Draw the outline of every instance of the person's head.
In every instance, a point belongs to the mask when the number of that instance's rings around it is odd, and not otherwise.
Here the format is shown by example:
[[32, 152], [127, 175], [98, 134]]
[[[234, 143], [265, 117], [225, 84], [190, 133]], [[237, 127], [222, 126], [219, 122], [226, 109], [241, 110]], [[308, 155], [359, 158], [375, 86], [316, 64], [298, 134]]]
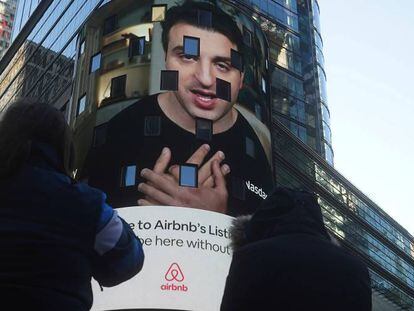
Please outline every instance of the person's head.
[[[230, 111], [237, 98], [243, 82], [243, 73], [231, 66], [231, 48], [242, 53], [243, 37], [237, 25], [230, 16], [212, 4], [188, 1], [182, 5], [170, 8], [162, 25], [163, 30], [162, 41], [166, 56], [166, 69], [179, 71], [178, 91], [173, 93], [185, 112], [194, 118], [199, 117], [215, 121], [220, 119]], [[185, 56], [183, 49], [183, 36], [189, 36], [199, 38], [200, 42], [200, 57]], [[216, 98], [216, 77], [231, 83], [231, 102]], [[211, 12], [211, 25], [199, 25], [198, 20], [199, 12]]]
[[316, 194], [303, 190], [299, 190], [282, 187], [276, 187], [272, 192], [258, 207], [254, 214], [247, 216], [239, 217], [235, 219], [231, 228], [232, 246], [234, 250], [239, 248], [247, 244], [268, 238], [274, 237], [282, 234], [306, 233], [317, 236], [326, 241], [332, 241], [324, 224], [322, 212]]
[[52, 106], [29, 99], [21, 99], [11, 104], [0, 120], [0, 178], [8, 177], [16, 173], [23, 164], [30, 157], [33, 142], [43, 143], [49, 145], [58, 153], [60, 169], [67, 174], [73, 169], [74, 155], [72, 136], [71, 131], [62, 113]]

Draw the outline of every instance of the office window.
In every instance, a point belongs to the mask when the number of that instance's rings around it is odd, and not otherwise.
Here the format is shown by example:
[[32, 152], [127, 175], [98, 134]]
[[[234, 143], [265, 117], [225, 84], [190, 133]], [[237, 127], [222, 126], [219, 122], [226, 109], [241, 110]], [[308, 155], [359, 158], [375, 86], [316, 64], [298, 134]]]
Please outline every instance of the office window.
[[90, 73], [92, 73], [100, 69], [101, 65], [101, 54], [99, 51], [98, 53], [94, 55], [91, 57], [90, 68]]
[[86, 94], [84, 95], [78, 100], [77, 111], [77, 116], [81, 114], [81, 113], [85, 111], [86, 107]]
[[136, 165], [127, 165], [129, 166], [125, 166], [122, 168], [121, 181], [121, 186], [124, 187], [134, 186], [136, 183]]
[[122, 75], [111, 79], [111, 84], [110, 97], [113, 98], [121, 97], [125, 97], [126, 83], [127, 76], [126, 75]]
[[118, 17], [117, 15], [113, 15], [105, 19], [104, 24], [103, 30], [103, 34], [106, 35], [114, 31], [118, 28]]
[[164, 21], [166, 12], [167, 5], [154, 5], [153, 7], [152, 5], [151, 16], [152, 22], [159, 22]]
[[332, 165], [333, 165], [333, 156], [334, 158], [333, 152], [330, 146], [326, 143], [324, 144], [325, 148], [325, 158], [328, 163]]
[[129, 58], [131, 58], [138, 55], [144, 55], [145, 51], [145, 37], [133, 37], [130, 39], [129, 50]]

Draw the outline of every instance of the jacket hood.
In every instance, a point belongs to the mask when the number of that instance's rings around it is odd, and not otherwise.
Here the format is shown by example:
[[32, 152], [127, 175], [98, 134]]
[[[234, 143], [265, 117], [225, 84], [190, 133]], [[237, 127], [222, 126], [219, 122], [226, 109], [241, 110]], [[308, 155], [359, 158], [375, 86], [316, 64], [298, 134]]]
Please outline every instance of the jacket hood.
[[31, 149], [28, 161], [27, 162], [32, 165], [46, 169], [56, 170], [66, 175], [65, 169], [64, 168], [63, 161], [56, 150], [49, 144], [34, 140], [31, 143]]
[[287, 189], [289, 188], [276, 188], [260, 206], [254, 214], [249, 216], [242, 216], [235, 219], [230, 230], [232, 241], [231, 247], [235, 250], [249, 243], [285, 234], [304, 233], [319, 236], [324, 239], [331, 240], [324, 225], [322, 213], [315, 194], [306, 191]]

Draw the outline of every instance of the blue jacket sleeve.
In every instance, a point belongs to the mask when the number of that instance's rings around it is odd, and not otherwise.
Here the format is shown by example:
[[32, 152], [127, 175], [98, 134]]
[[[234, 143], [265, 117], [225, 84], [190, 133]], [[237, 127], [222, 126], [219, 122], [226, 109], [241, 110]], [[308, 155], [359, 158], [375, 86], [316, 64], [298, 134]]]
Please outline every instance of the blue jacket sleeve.
[[101, 286], [109, 287], [117, 285], [131, 278], [141, 270], [144, 260], [144, 255], [141, 243], [127, 223], [107, 204], [103, 202], [101, 215], [98, 223], [94, 249], [95, 251], [92, 270], [93, 277], [99, 282]]

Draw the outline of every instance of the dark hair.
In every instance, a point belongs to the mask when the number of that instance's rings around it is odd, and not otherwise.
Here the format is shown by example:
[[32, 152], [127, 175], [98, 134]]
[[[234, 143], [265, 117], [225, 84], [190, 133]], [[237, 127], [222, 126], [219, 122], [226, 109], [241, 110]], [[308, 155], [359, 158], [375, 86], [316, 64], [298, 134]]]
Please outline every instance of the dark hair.
[[62, 113], [55, 108], [47, 104], [37, 102], [31, 99], [20, 99], [12, 104], [3, 115], [0, 124], [0, 178], [8, 177], [17, 172], [30, 155], [33, 141], [45, 143], [51, 146], [58, 154], [60, 162], [60, 169], [68, 175], [73, 168], [74, 160], [74, 149], [71, 131]]
[[[170, 29], [175, 25], [179, 23], [184, 23], [203, 29], [217, 32], [224, 35], [233, 43], [237, 46], [239, 52], [241, 52], [243, 48], [243, 36], [235, 21], [226, 13], [215, 5], [210, 3], [193, 1], [189, 0], [180, 6], [175, 6], [169, 9], [166, 14], [165, 19], [161, 24], [163, 29], [162, 40], [164, 51], [167, 52], [168, 46]], [[211, 27], [206, 25], [200, 25], [198, 21], [198, 15], [200, 11], [211, 11], [212, 19]]]

